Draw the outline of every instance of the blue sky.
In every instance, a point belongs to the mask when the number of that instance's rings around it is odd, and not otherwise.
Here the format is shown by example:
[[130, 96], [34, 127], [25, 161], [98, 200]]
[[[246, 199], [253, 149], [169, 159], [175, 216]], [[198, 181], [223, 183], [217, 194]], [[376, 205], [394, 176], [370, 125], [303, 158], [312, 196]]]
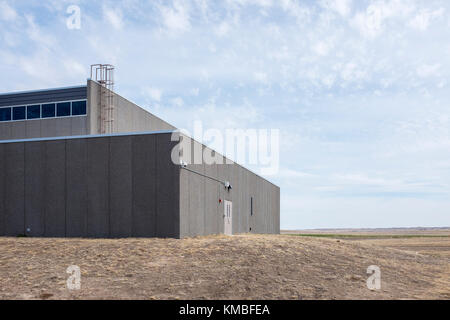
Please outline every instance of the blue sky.
[[[395, 0], [391, 1], [322, 0], [316, 1], [275, 0], [97, 1], [0, 1], [0, 92], [83, 84], [89, 75], [89, 64], [110, 63], [116, 65], [116, 91], [179, 127], [191, 129], [195, 120], [201, 120], [205, 128], [257, 128], [280, 129], [280, 173], [267, 177], [281, 187], [281, 227], [286, 228], [450, 226], [450, 1]], [[78, 5], [81, 9], [81, 29], [69, 30], [66, 26], [68, 5]]]

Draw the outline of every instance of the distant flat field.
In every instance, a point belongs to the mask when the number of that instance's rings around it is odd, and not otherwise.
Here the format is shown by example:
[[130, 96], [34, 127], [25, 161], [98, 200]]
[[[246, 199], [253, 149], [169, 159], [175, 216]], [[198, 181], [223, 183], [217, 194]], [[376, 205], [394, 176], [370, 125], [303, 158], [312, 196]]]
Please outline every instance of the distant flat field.
[[[364, 237], [345, 238], [289, 235], [257, 235], [213, 236], [177, 240], [173, 239], [53, 239], [31, 238], [0, 238], [0, 299], [450, 299], [450, 238], [444, 234], [439, 237], [370, 238]], [[77, 291], [68, 290], [66, 286], [66, 268], [70, 265], [78, 265], [81, 270], [81, 289]], [[381, 271], [381, 290], [370, 291], [367, 287], [367, 268], [372, 265], [379, 266]]]
[[366, 244], [371, 244], [382, 247], [398, 249], [414, 253], [430, 255], [441, 257], [450, 258], [450, 228], [400, 228], [398, 229], [327, 229], [282, 231], [282, 234], [286, 234], [294, 236], [339, 239], [355, 241]]
[[282, 230], [281, 233], [284, 234], [307, 234], [318, 235], [322, 234], [329, 235], [336, 235], [343, 236], [341, 235], [371, 236], [415, 236], [419, 235], [428, 236], [450, 236], [450, 227], [448, 228], [386, 228], [364, 229], [318, 229], [296, 230]]
[[285, 230], [280, 233], [294, 236], [339, 239], [355, 241], [362, 243], [376, 245], [382, 247], [394, 248], [406, 251], [450, 258], [450, 228], [398, 228], [396, 229], [326, 229], [304, 230]]

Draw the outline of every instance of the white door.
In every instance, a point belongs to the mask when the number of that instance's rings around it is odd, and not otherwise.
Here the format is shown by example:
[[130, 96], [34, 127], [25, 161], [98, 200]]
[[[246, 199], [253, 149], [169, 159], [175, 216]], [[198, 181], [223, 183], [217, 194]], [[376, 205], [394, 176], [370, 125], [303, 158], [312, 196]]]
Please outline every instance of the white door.
[[227, 235], [232, 235], [232, 202], [230, 201], [224, 201], [224, 234]]

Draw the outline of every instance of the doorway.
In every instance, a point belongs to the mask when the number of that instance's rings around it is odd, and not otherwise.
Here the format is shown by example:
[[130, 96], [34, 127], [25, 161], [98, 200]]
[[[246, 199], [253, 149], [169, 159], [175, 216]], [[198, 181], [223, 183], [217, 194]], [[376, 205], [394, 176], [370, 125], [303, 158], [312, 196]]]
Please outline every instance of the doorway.
[[224, 201], [224, 234], [227, 235], [232, 235], [232, 202], [230, 201]]

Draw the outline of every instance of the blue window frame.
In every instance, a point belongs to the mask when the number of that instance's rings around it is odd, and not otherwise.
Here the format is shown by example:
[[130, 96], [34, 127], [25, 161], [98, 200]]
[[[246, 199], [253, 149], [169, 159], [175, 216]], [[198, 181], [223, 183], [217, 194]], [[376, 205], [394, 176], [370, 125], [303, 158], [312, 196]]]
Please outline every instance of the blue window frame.
[[13, 110], [13, 120], [25, 120], [26, 118], [26, 107], [24, 106], [20, 106], [18, 107], [14, 107]]
[[72, 114], [73, 116], [80, 115], [86, 115], [86, 101], [74, 101], [76, 102], [72, 102]]
[[43, 104], [42, 107], [42, 118], [50, 118], [55, 117], [55, 104]]
[[41, 117], [40, 110], [40, 105], [30, 105], [32, 106], [27, 106], [27, 119], [37, 119]]
[[66, 102], [62, 103], [58, 103], [57, 106], [57, 117], [70, 116], [71, 114], [71, 103], [69, 102]]
[[11, 108], [0, 108], [0, 121], [10, 121], [11, 119]]

